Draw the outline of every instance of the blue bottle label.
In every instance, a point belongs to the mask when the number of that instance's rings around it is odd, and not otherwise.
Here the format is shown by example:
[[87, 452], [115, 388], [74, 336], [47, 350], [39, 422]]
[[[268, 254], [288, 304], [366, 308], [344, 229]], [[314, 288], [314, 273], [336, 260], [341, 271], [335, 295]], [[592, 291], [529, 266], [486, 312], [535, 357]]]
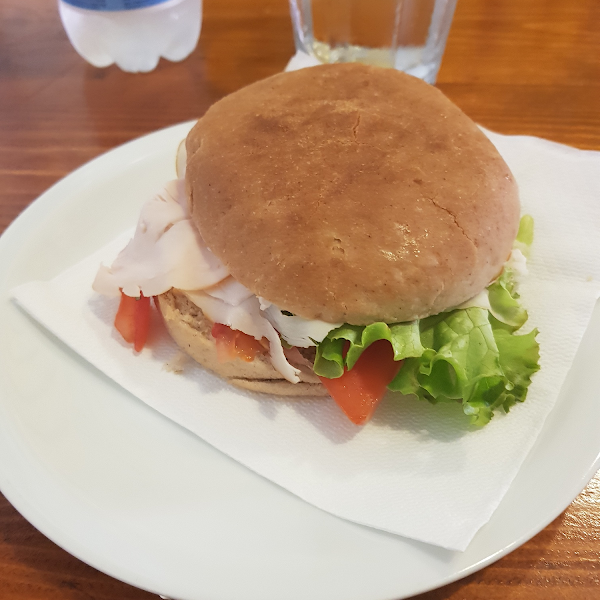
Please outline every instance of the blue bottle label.
[[62, 1], [74, 7], [97, 11], [118, 11], [138, 9], [156, 5], [170, 0], [64, 0]]

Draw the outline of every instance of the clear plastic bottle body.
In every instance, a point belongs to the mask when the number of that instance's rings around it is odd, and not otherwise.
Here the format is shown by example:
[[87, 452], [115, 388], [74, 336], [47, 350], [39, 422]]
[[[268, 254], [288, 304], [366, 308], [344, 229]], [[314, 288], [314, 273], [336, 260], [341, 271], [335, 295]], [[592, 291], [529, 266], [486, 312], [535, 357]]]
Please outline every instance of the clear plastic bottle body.
[[155, 68], [161, 56], [172, 61], [180, 61], [187, 57], [195, 48], [200, 34], [202, 11], [202, 0], [170, 0], [142, 8], [109, 11], [80, 8], [62, 0], [58, 0], [59, 12], [66, 32], [75, 50], [87, 61], [97, 67], [105, 67], [115, 63], [124, 71], [135, 72], [148, 72]]

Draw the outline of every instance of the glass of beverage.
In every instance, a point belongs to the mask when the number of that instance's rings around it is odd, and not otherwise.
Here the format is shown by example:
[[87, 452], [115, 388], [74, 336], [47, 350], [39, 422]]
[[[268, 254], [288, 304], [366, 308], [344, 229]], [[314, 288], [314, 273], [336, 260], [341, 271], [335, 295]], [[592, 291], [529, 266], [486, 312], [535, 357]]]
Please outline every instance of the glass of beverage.
[[290, 0], [290, 4], [296, 48], [324, 63], [357, 62], [399, 69], [433, 84], [438, 72], [457, 0]]

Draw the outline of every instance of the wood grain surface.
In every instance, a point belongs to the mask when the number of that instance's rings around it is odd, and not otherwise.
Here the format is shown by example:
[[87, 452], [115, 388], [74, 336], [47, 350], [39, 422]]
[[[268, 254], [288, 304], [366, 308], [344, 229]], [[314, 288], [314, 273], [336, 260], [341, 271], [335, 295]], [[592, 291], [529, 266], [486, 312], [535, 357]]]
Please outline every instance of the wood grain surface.
[[[153, 73], [138, 75], [122, 73], [114, 66], [100, 71], [86, 64], [72, 49], [64, 33], [53, 0], [0, 0], [0, 232], [31, 202], [57, 180], [100, 153], [143, 134], [202, 115], [212, 102], [248, 83], [282, 70], [294, 49], [286, 0], [206, 0], [200, 44], [190, 58], [178, 64], [163, 61]], [[600, 149], [600, 2], [593, 0], [459, 0], [438, 83], [440, 88], [478, 123], [502, 133], [536, 135], [581, 148]], [[597, 475], [563, 515], [522, 547], [482, 571], [446, 587], [418, 596], [419, 600], [531, 600], [600, 598], [600, 480]], [[0, 497], [0, 600], [143, 600], [157, 597], [121, 583], [80, 562], [45, 538]]]

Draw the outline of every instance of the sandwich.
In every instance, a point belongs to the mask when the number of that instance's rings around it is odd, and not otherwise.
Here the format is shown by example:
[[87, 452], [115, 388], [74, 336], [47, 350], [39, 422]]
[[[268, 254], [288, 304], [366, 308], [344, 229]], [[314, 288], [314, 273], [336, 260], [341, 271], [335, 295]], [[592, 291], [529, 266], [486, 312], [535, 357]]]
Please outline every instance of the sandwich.
[[388, 389], [433, 402], [460, 402], [471, 422], [484, 426], [498, 408], [506, 411], [524, 399], [540, 358], [535, 329], [523, 334], [527, 314], [518, 297], [518, 282], [526, 273], [526, 257], [533, 235], [532, 218], [521, 218], [517, 185], [505, 161], [475, 123], [434, 87], [401, 72], [356, 64], [328, 65], [279, 74], [239, 90], [215, 103], [192, 129], [178, 155], [180, 177], [144, 207], [134, 237], [111, 266], [101, 266], [93, 286], [100, 293], [122, 297], [114, 325], [139, 352], [144, 344], [152, 296], [175, 343], [196, 361], [239, 388], [282, 396], [332, 396], [352, 422], [362, 426], [368, 420]]

